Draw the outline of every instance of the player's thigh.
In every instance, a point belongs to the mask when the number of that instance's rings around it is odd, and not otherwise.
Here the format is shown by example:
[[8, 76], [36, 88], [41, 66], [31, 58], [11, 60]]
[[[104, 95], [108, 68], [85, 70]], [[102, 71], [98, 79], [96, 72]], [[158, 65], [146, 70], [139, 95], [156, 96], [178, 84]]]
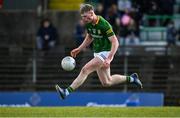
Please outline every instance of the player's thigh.
[[108, 82], [111, 76], [110, 75], [110, 67], [108, 68], [100, 68], [96, 70], [101, 83], [104, 84]]
[[99, 67], [100, 69], [100, 66], [104, 63], [98, 58], [96, 57], [91, 60], [86, 64], [85, 65], [82, 69], [82, 71], [94, 71], [98, 69]]

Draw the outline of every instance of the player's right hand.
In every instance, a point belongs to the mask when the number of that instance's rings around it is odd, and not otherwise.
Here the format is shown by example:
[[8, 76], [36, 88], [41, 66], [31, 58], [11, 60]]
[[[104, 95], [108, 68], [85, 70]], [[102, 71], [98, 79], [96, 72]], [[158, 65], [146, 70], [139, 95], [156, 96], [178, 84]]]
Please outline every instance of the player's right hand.
[[71, 55], [74, 59], [76, 56], [80, 51], [80, 49], [78, 48], [76, 48], [71, 51]]

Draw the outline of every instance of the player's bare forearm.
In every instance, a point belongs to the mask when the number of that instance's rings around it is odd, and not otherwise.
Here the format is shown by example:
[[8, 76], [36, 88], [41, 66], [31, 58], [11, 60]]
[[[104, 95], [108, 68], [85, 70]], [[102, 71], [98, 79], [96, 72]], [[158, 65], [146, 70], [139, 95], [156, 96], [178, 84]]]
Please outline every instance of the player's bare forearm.
[[109, 37], [110, 42], [111, 40], [112, 45], [111, 50], [109, 54], [108, 58], [112, 61], [117, 50], [119, 46], [119, 43], [116, 36], [114, 34], [113, 36]]
[[92, 37], [87, 33], [87, 34], [83, 42], [78, 48], [81, 50], [86, 47], [89, 46], [92, 41]]
[[72, 50], [70, 54], [71, 54], [71, 56], [75, 58], [77, 55], [78, 54], [80, 53], [82, 49], [88, 46], [92, 41], [92, 39], [90, 35], [88, 34], [87, 34], [83, 42], [79, 47]]

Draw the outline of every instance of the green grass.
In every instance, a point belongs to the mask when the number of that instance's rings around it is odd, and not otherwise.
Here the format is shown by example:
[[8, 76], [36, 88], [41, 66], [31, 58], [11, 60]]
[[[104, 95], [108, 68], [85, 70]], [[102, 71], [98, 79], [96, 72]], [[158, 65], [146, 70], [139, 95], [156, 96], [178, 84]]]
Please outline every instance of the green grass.
[[125, 108], [119, 107], [28, 107], [30, 108], [24, 107], [17, 108], [15, 107], [0, 107], [0, 116], [3, 117], [133, 117], [131, 116], [138, 117], [180, 117], [180, 107], [123, 107]]

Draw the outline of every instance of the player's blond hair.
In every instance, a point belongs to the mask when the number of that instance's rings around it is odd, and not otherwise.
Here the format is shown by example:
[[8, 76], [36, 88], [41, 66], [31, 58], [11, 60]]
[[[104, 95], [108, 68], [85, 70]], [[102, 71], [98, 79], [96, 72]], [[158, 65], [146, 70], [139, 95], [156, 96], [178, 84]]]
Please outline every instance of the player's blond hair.
[[92, 10], [94, 11], [94, 7], [92, 5], [88, 4], [82, 4], [80, 7], [80, 13], [82, 14]]

